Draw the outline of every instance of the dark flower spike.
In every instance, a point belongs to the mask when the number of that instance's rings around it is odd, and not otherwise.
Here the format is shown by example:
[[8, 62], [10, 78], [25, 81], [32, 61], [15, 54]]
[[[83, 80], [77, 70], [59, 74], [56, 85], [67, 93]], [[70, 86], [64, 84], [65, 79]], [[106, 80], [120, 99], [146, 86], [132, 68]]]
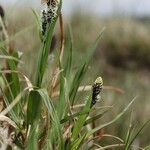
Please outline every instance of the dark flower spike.
[[42, 35], [44, 35], [46, 31], [47, 27], [47, 15], [45, 10], [43, 10], [42, 13]]
[[46, 2], [45, 0], [46, 7], [43, 11], [42, 9], [42, 15], [41, 19], [42, 17], [41, 21], [42, 19], [42, 23], [41, 27], [42, 26], [41, 28], [43, 36], [45, 35], [47, 31], [49, 26], [55, 19], [58, 15], [59, 1], [57, 0], [47, 0]]
[[102, 90], [103, 82], [102, 78], [100, 77], [98, 77], [95, 81], [92, 87], [92, 93], [93, 91], [92, 95], [92, 99], [91, 106], [92, 108], [100, 98], [100, 94]]

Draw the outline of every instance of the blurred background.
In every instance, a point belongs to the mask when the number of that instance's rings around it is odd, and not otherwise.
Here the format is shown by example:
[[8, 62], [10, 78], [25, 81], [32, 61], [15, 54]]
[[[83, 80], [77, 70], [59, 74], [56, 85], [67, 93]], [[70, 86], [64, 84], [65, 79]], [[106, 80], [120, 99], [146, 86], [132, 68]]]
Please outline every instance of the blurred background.
[[[87, 13], [87, 12], [97, 15], [101, 16], [105, 16], [122, 15], [126, 15], [143, 16], [148, 16], [150, 13], [150, 1], [146, 0], [123, 0], [125, 1], [117, 0], [106, 0], [108, 1], [102, 0], [94, 0], [94, 2], [92, 2], [89, 0], [75, 0], [77, 1], [71, 0], [64, 0], [64, 4], [63, 2], [64, 7], [64, 11], [65, 15], [68, 14], [72, 13], [75, 11], [79, 10], [79, 9]], [[40, 5], [40, 0], [39, 1], [35, 0], [29, 1], [31, 0], [24, 0], [20, 1], [16, 0], [1, 0], [1, 4], [6, 5], [26, 5], [34, 7], [39, 7]]]
[[[63, 9], [64, 20], [66, 31], [68, 31], [68, 26], [70, 26], [72, 31], [73, 37], [74, 62], [75, 66], [81, 65], [79, 63], [84, 57], [89, 48], [100, 33], [103, 28], [105, 28], [102, 37], [91, 61], [90, 66], [83, 84], [89, 84], [95, 78], [100, 75], [103, 77], [105, 85], [114, 86], [124, 91], [124, 93], [120, 93], [109, 90], [104, 90], [102, 98], [103, 100], [100, 105], [109, 105], [114, 107], [109, 116], [105, 121], [111, 119], [120, 111], [136, 96], [138, 97], [133, 107], [131, 112], [114, 125], [112, 129], [108, 129], [104, 131], [120, 137], [125, 137], [129, 124], [130, 116], [132, 113], [133, 124], [138, 126], [149, 119], [150, 119], [150, 0], [100, 0], [64, 0]], [[41, 6], [40, 1], [34, 0], [1, 0], [0, 4], [3, 5], [6, 13], [6, 19], [9, 35], [13, 37], [12, 44], [16, 50], [23, 51], [23, 59], [25, 63], [24, 68], [20, 67], [25, 73], [32, 77], [34, 73], [33, 69], [35, 66], [35, 62], [40, 45], [40, 41], [36, 27], [36, 22], [32, 10], [33, 8], [40, 13]], [[147, 127], [143, 133], [137, 139], [138, 145], [146, 146], [150, 141], [150, 127]], [[59, 28], [55, 33], [58, 40], [59, 40]]]

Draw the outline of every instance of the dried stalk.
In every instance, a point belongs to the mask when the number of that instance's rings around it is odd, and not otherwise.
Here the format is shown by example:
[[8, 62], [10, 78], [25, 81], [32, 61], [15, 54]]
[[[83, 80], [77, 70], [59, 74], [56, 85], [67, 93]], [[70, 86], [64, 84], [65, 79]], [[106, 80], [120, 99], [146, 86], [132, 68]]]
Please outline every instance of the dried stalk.
[[62, 61], [64, 52], [65, 36], [64, 33], [64, 29], [63, 18], [62, 14], [60, 14], [59, 19], [60, 27], [61, 37], [61, 41], [60, 54], [60, 63]]
[[[60, 27], [61, 41], [60, 52], [60, 56], [59, 57], [61, 63], [63, 58], [64, 53], [64, 49], [65, 39], [64, 30], [63, 17], [61, 13], [60, 12], [59, 21]], [[59, 75], [61, 71], [61, 70], [58, 69], [60, 68], [56, 68], [54, 71], [54, 75], [55, 73], [53, 80], [52, 78], [52, 83], [50, 95], [54, 93], [53, 92], [57, 86], [58, 85], [58, 81]]]
[[[122, 89], [111, 86], [103, 86], [103, 89], [106, 90], [111, 90], [121, 94], [124, 94], [126, 92], [122, 90]], [[89, 91], [93, 88], [92, 87], [91, 85], [86, 85], [88, 86], [80, 86], [78, 90], [78, 92]], [[59, 91], [57, 91], [53, 93], [52, 96], [52, 97], [56, 97], [59, 96]]]

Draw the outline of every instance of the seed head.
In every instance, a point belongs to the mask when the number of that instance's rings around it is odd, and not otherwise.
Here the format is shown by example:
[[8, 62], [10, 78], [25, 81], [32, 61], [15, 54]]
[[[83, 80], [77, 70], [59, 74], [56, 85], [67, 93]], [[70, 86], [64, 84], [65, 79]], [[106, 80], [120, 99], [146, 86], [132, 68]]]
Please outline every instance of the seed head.
[[92, 93], [93, 91], [92, 96], [91, 108], [92, 107], [93, 107], [99, 99], [100, 98], [100, 94], [102, 90], [103, 82], [102, 78], [100, 77], [98, 77], [95, 81], [92, 87]]
[[45, 10], [43, 10], [42, 13], [42, 19], [41, 17], [42, 21], [42, 34], [44, 35], [46, 31], [47, 27], [47, 15]]
[[43, 36], [44, 36], [47, 31], [50, 24], [54, 22], [54, 21], [58, 15], [59, 1], [57, 0], [45, 0], [41, 2], [44, 2], [42, 3], [46, 5], [46, 8], [42, 10], [42, 18], [41, 16], [42, 20], [41, 18], [42, 22], [42, 30], [41, 28]]

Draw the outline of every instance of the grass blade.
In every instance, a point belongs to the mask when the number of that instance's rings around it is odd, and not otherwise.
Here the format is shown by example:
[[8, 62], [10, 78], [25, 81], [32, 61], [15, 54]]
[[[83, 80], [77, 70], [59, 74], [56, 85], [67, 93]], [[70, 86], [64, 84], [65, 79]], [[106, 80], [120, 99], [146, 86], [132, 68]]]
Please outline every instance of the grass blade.
[[[41, 97], [42, 97], [42, 102], [43, 100], [44, 104], [48, 111], [48, 113], [51, 119], [52, 125], [52, 127], [50, 128], [52, 128], [54, 133], [53, 134], [57, 137], [55, 138], [59, 141], [57, 143], [62, 150], [64, 149], [64, 143], [62, 135], [64, 134], [62, 134], [61, 125], [59, 119], [59, 118], [55, 109], [49, 96], [47, 91], [44, 89], [39, 89], [38, 91]], [[55, 143], [57, 142], [55, 141], [54, 141]], [[52, 138], [51, 140], [53, 140]]]
[[126, 146], [125, 150], [129, 150], [131, 145], [132, 145], [134, 141], [137, 137], [143, 130], [150, 122], [150, 120], [146, 121], [140, 128], [140, 130], [139, 128], [136, 134], [135, 132], [135, 136], [134, 134], [130, 141], [128, 145]]
[[27, 148], [29, 150], [33, 150], [31, 149], [36, 150], [38, 149], [38, 141], [39, 129], [39, 125], [37, 124], [33, 125], [35, 126], [31, 126], [33, 127], [29, 129], [31, 129], [30, 132], [28, 139]]
[[73, 120], [74, 118], [80, 116], [85, 115], [89, 113], [90, 109], [86, 111], [78, 112], [76, 113], [66, 117], [60, 121], [61, 124], [65, 123], [65, 122]]
[[101, 118], [101, 116], [102, 118], [104, 114], [108, 112], [108, 110], [107, 110], [103, 112], [94, 116], [95, 117], [89, 118], [89, 119], [85, 121], [84, 126], [86, 126], [86, 125], [91, 123]]
[[75, 105], [74, 104], [75, 97], [77, 93], [77, 91], [80, 85], [82, 80], [83, 80], [85, 73], [87, 69], [87, 67], [86, 63], [80, 67], [77, 72], [74, 78], [72, 83], [71, 83], [69, 95], [70, 99], [71, 106]]
[[40, 92], [35, 91], [37, 90], [34, 90], [30, 91], [28, 98], [28, 102], [27, 113], [27, 125], [30, 126], [28, 125], [33, 125], [36, 120], [38, 117], [40, 113], [40, 103], [41, 97], [39, 93]]
[[112, 124], [122, 117], [130, 107], [135, 100], [137, 98], [135, 97], [127, 106], [123, 111], [119, 114], [111, 121], [105, 124], [99, 126], [90, 131], [87, 135], [87, 137], [88, 137], [94, 133], [102, 129], [103, 128]]
[[83, 135], [83, 136], [78, 139], [74, 142], [73, 142], [71, 146], [71, 150], [76, 150], [80, 149], [83, 142], [86, 136], [86, 134]]
[[0, 59], [5, 59], [12, 60], [17, 62], [22, 63], [20, 60], [15, 57], [12, 56], [0, 55]]
[[[72, 137], [75, 141], [77, 139], [79, 134], [85, 123], [86, 119], [88, 115], [89, 114], [84, 114], [86, 115], [79, 116], [79, 117], [77, 121], [78, 122], [76, 122], [72, 132]], [[89, 111], [90, 112], [91, 101], [92, 99], [93, 98], [89, 97], [85, 106], [82, 111], [82, 112]]]

